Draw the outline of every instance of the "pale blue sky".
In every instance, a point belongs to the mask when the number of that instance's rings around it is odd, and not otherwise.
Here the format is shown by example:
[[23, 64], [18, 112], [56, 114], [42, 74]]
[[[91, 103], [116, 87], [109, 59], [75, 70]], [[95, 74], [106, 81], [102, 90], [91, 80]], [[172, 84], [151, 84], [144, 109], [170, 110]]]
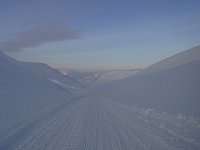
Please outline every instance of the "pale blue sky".
[[16, 0], [10, 1], [4, 0], [0, 0], [0, 49], [10, 55], [18, 59], [26, 61], [38, 61], [47, 63], [55, 67], [64, 67], [89, 70], [94, 69], [126, 69], [143, 68], [164, 58], [200, 44], [200, 0], [119, 0], [30, 0]]

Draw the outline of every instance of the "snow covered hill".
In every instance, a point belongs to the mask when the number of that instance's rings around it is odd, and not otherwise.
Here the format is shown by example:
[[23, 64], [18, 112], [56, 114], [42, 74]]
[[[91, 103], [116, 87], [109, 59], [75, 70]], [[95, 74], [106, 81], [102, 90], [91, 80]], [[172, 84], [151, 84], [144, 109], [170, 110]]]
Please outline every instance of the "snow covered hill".
[[31, 62], [18, 62], [18, 64], [27, 70], [41, 77], [49, 80], [52, 81], [57, 84], [58, 83], [68, 90], [78, 89], [83, 87], [83, 85], [75, 78], [73, 76], [67, 75], [62, 74], [59, 70], [53, 68], [43, 63]]
[[42, 111], [46, 108], [65, 102], [72, 95], [58, 85], [51, 82], [44, 78], [40, 77], [18, 65], [17, 61], [13, 59], [1, 52], [0, 53], [0, 128], [9, 124], [14, 124], [25, 118], [28, 118]]
[[140, 72], [142, 74], [147, 73], [151, 73], [152, 71], [152, 73], [161, 71], [171, 68], [181, 65], [186, 64], [192, 62], [196, 60], [200, 60], [200, 46], [199, 46], [192, 48], [188, 50], [182, 52], [170, 57], [160, 61], [160, 62], [157, 63], [150, 66], [144, 70]]
[[192, 49], [188, 50], [166, 59], [158, 63], [147, 68], [133, 76], [128, 78], [110, 83], [98, 90], [96, 92], [94, 95], [103, 95], [109, 99], [123, 103], [134, 105], [136, 104], [139, 105], [157, 109], [158, 110], [163, 112], [180, 113], [191, 115], [200, 116], [200, 108], [199, 110], [200, 102], [200, 47], [197, 47]]
[[20, 65], [26, 69], [44, 78], [49, 79], [64, 79], [64, 75], [62, 75], [59, 71], [59, 70], [52, 68], [49, 66], [43, 63], [31, 62], [19, 62]]

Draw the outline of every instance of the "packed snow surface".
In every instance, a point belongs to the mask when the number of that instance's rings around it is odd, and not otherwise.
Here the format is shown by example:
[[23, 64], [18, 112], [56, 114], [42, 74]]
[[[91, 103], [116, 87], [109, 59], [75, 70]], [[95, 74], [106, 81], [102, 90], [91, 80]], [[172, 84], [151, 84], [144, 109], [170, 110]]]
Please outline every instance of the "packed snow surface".
[[180, 115], [176, 116], [163, 113], [159, 113], [152, 109], [148, 109], [136, 106], [132, 107], [119, 104], [102, 97], [98, 97], [82, 96], [65, 103], [62, 105], [55, 107], [32, 119], [31, 121], [16, 125], [15, 127], [8, 128], [4, 131], [0, 133], [0, 149], [5, 150], [200, 150], [200, 126], [199, 121], [194, 118], [186, 118]]

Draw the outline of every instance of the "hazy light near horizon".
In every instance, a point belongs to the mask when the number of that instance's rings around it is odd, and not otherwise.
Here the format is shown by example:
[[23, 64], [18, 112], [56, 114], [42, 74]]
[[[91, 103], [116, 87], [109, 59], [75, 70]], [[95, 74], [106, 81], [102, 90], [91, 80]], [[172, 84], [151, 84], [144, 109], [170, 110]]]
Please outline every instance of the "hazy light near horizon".
[[7, 52], [10, 55], [20, 60], [45, 62], [55, 67], [63, 67], [83, 69], [87, 70], [90, 69], [117, 69], [124, 68], [128, 69], [143, 68], [162, 59], [189, 48], [199, 45], [200, 39], [200, 12], [199, 8], [200, 2], [193, 0], [189, 1], [185, 0], [171, 0], [167, 1], [161, 0], [150, 1], [146, 0], [128, 0], [124, 1], [116, 0], [97, 0], [91, 1], [71, 0], [67, 1], [63, 0], [51, 0], [47, 2], [37, 0], [35, 1], [16, 0], [12, 1], [0, 1], [0, 12], [1, 24], [0, 29], [1, 33], [0, 38], [0, 50]]

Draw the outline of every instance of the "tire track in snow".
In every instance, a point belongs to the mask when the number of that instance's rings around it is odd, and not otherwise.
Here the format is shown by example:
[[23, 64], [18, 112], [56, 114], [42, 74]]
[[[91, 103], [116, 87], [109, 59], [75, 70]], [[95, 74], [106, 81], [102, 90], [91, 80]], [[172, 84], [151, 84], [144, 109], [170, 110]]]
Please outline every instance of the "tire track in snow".
[[81, 140], [80, 147], [81, 150], [90, 150], [97, 149], [97, 145], [98, 139], [97, 140], [98, 128], [98, 124], [97, 126], [98, 114], [97, 116], [98, 110], [96, 103], [95, 105], [96, 101], [94, 101], [90, 98], [87, 98], [86, 102], [89, 104], [87, 108], [87, 112], [85, 114], [84, 118], [84, 122], [82, 128]]
[[157, 149], [164, 150], [197, 150], [200, 148], [193, 143], [189, 143], [180, 137], [170, 132], [169, 129], [162, 128], [155, 123], [146, 121], [146, 116], [143, 116], [133, 111], [130, 111], [126, 106], [109, 101], [104, 98], [91, 97], [82, 97], [58, 107], [41, 117], [35, 119], [27, 124], [22, 128], [9, 137], [2, 143], [0, 143], [0, 150], [153, 150]]
[[[172, 134], [165, 129], [160, 127], [153, 123], [149, 123], [145, 118], [141, 118], [144, 116], [138, 116], [138, 114], [132, 111], [132, 113], [127, 113], [128, 109], [120, 104], [118, 104], [111, 102], [105, 100], [105, 106], [112, 116], [111, 118], [117, 118], [115, 119], [118, 123], [116, 124], [120, 125], [121, 123], [121, 126], [126, 133], [131, 133], [127, 131], [129, 130], [132, 134], [131, 137], [137, 136], [138, 140], [138, 141], [142, 141], [142, 144], [147, 146], [144, 146], [149, 149], [163, 149], [170, 150], [168, 149], [174, 150], [179, 149], [183, 150], [184, 149], [188, 150], [189, 149], [193, 150], [197, 150], [200, 148], [196, 145], [191, 143], [189, 143], [183, 139]], [[129, 142], [129, 139], [125, 140]]]
[[79, 105], [75, 108], [74, 112], [71, 112], [69, 116], [68, 116], [66, 120], [61, 123], [62, 125], [62, 126], [59, 130], [59, 131], [55, 133], [57, 135], [50, 139], [49, 143], [46, 147], [45, 149], [47, 150], [60, 149], [60, 150], [64, 149], [68, 149], [73, 150], [78, 149], [80, 141], [81, 124], [83, 116], [82, 118], [83, 113], [84, 115], [84, 110], [81, 109], [86, 108]]
[[[57, 125], [56, 124], [57, 122], [58, 126], [62, 120], [65, 119], [65, 115], [73, 110], [74, 105], [80, 100], [76, 100], [68, 102], [67, 103], [62, 105], [57, 108], [53, 108], [52, 113], [51, 111], [49, 112], [45, 115], [41, 117], [37, 118], [29, 123], [27, 123], [24, 127], [17, 131], [12, 135], [6, 139], [3, 143], [0, 144], [0, 149], [5, 150], [12, 150], [10, 149], [17, 150], [21, 150], [25, 149], [26, 150], [30, 149], [34, 149], [34, 145], [39, 144], [39, 143], [34, 144], [36, 140], [37, 141], [41, 138], [43, 134], [45, 134], [49, 133], [48, 130]], [[43, 145], [39, 146], [42, 147], [45, 143], [44, 139], [41, 139], [43, 140], [39, 142]], [[69, 111], [68, 109], [69, 107]]]
[[[149, 130], [137, 123], [136, 120], [130, 120], [126, 115], [122, 115], [118, 112], [120, 112], [120, 110], [115, 110], [112, 108], [107, 108], [108, 114], [112, 120], [115, 120], [115, 124], [118, 126], [118, 130], [119, 128], [122, 136], [122, 133], [125, 138], [124, 141], [126, 141], [127, 149], [160, 149], [163, 147], [158, 143], [161, 141], [155, 141], [155, 137], [156, 135], [154, 134]], [[134, 141], [135, 145], [131, 145]], [[110, 111], [111, 110], [113, 111]], [[127, 138], [128, 137], [130, 138]]]

